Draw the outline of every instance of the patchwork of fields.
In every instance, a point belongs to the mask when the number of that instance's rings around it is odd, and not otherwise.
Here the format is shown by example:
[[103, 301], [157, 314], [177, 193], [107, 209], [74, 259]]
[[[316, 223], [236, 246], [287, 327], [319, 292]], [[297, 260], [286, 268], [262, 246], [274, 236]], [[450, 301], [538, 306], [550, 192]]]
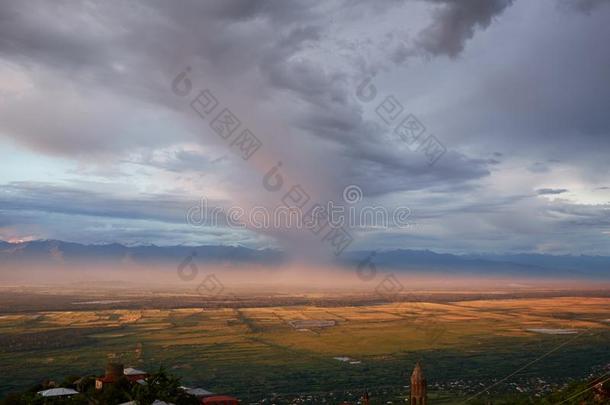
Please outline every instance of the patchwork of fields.
[[[183, 378], [185, 383], [221, 392], [230, 392], [250, 400], [260, 399], [271, 392], [290, 393], [338, 390], [358, 390], [364, 387], [381, 387], [401, 395], [414, 362], [423, 359], [432, 389], [450, 387], [464, 393], [472, 392], [509, 374], [524, 364], [561, 347], [515, 376], [502, 388], [511, 390], [510, 382], [539, 377], [549, 384], [586, 376], [592, 369], [610, 364], [610, 298], [562, 297], [445, 302], [406, 302], [375, 305], [322, 307], [310, 306], [235, 308], [127, 309], [39, 312], [0, 314], [0, 395], [29, 386], [46, 378], [60, 380], [69, 375], [102, 374], [107, 360], [119, 360], [127, 365], [152, 370], [162, 365]], [[566, 335], [535, 332], [544, 329], [577, 331]], [[354, 361], [339, 361], [334, 357], [348, 357]]]

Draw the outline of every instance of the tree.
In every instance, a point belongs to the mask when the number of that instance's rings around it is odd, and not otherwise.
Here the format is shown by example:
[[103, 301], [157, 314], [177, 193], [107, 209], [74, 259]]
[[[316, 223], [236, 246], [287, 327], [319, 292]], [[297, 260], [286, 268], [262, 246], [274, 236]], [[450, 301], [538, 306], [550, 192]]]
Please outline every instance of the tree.
[[159, 371], [146, 378], [146, 385], [136, 385], [133, 390], [133, 400], [135, 400], [141, 405], [150, 405], [156, 399], [167, 402], [171, 402], [177, 405], [196, 405], [200, 403], [195, 397], [184, 392], [180, 387], [180, 378], [167, 373], [162, 366]]

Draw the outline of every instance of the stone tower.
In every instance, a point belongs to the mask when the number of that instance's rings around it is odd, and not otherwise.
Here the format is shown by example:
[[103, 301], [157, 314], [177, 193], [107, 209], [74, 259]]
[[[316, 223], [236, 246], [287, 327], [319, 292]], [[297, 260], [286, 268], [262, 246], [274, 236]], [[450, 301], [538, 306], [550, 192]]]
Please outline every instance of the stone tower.
[[369, 405], [369, 396], [368, 391], [365, 391], [361, 398], [362, 402], [361, 401], [362, 405]]
[[411, 376], [411, 388], [409, 405], [428, 405], [427, 396], [427, 383], [420, 362], [417, 362], [415, 367]]

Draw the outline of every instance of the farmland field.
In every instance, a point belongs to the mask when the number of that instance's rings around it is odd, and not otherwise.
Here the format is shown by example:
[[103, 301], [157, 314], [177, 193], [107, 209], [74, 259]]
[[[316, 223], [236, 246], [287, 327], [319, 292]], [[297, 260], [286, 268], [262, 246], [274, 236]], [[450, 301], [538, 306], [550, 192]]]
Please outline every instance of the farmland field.
[[102, 374], [106, 362], [110, 360], [151, 371], [161, 366], [182, 377], [185, 384], [222, 392], [229, 392], [249, 401], [258, 401], [273, 393], [288, 395], [336, 391], [338, 396], [364, 389], [382, 391], [387, 398], [399, 398], [405, 394], [409, 375], [415, 361], [423, 360], [431, 391], [455, 392], [455, 397], [466, 397], [505, 377], [529, 362], [537, 360], [493, 389], [510, 392], [516, 389], [544, 390], [576, 378], [583, 378], [610, 363], [610, 299], [605, 297], [563, 297], [471, 300], [436, 302], [406, 302], [323, 306], [303, 305], [212, 308], [102, 308], [97, 310], [25, 311], [0, 313], [0, 395], [28, 387], [46, 378], [60, 380], [67, 375]]

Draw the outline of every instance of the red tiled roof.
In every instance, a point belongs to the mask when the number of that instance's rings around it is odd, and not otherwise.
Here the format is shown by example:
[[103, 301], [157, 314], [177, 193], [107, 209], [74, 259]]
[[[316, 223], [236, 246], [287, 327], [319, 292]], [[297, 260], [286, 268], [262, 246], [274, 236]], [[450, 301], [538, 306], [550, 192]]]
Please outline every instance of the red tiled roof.
[[238, 405], [239, 403], [237, 399], [233, 397], [221, 395], [216, 395], [208, 397], [201, 399], [201, 403], [205, 405]]
[[125, 377], [131, 382], [136, 382], [136, 381], [145, 379], [149, 376], [146, 372], [145, 374], [140, 374], [126, 375]]

